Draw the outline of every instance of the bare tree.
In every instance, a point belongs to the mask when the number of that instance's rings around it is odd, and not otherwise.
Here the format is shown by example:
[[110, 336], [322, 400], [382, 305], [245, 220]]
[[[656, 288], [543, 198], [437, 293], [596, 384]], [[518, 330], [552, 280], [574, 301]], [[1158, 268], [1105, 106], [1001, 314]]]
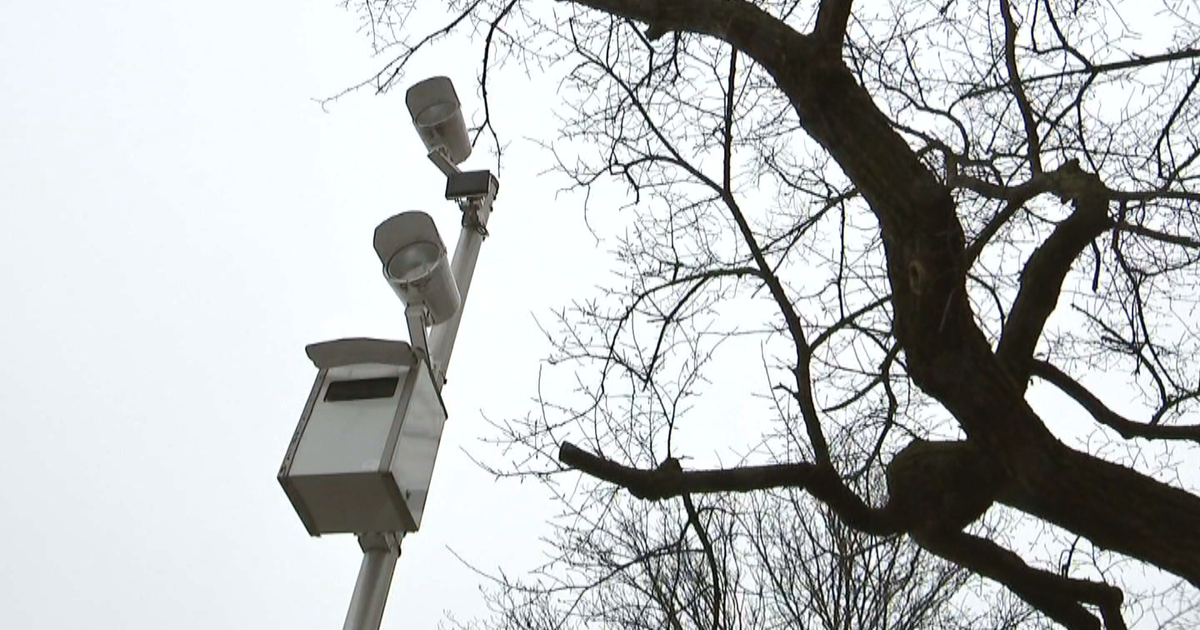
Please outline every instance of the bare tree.
[[[482, 48], [481, 96], [504, 60], [557, 74], [567, 112], [550, 149], [573, 187], [589, 191], [620, 182], [630, 197], [616, 254], [626, 273], [610, 290], [566, 308], [548, 332], [558, 345], [553, 361], [579, 377], [574, 391], [559, 388], [545, 413], [505, 425], [505, 439], [531, 453], [519, 470], [559, 484], [566, 469], [585, 472], [589, 493], [559, 495], [576, 512], [597, 493], [687, 504], [703, 494], [735, 516], [754, 501], [805, 492], [816, 515], [827, 509], [838, 525], [885, 541], [901, 534], [924, 550], [1004, 587], [1052, 620], [1068, 628], [1125, 628], [1129, 614], [1162, 625], [1172, 621], [1131, 602], [1140, 585], [1122, 582], [1119, 567], [1152, 567], [1178, 579], [1190, 595], [1200, 583], [1200, 498], [1193, 489], [1200, 399], [1200, 319], [1196, 311], [1200, 226], [1198, 203], [1200, 28], [1197, 5], [1183, 1], [1015, 0], [860, 0], [480, 0], [451, 2], [444, 28], [429, 34], [407, 33], [399, 22], [418, 6], [366, 0], [356, 4], [381, 48], [399, 52], [367, 85], [389, 89], [412, 54], [456, 31], [476, 33]], [[742, 454], [737, 465], [689, 461], [682, 432], [721, 388], [705, 375], [731, 366], [763, 373], [762, 404], [726, 421], [746, 428], [725, 452]], [[1005, 514], [1053, 533], [1053, 549], [1036, 551], [977, 522], [986, 514]], [[694, 529], [701, 553], [661, 561], [707, 564], [710, 595], [727, 579], [712, 542], [723, 521], [715, 516]], [[496, 137], [496, 122], [488, 105], [476, 137]], [[664, 594], [680, 612], [705, 597]], [[763, 360], [749, 363], [731, 348], [749, 345]], [[711, 603], [708, 627], [731, 626]], [[589, 512], [594, 528], [623, 521]], [[1072, 406], [1044, 402], [1054, 391]]]

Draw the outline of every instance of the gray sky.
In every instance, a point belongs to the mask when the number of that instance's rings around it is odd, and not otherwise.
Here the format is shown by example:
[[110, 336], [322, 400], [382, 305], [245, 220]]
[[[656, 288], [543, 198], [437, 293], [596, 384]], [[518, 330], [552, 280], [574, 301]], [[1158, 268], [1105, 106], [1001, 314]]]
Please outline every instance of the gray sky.
[[[127, 2], [6, 3], [0, 26], [0, 343], [5, 410], [0, 420], [0, 516], [0, 628], [340, 628], [361, 557], [353, 537], [309, 538], [274, 478], [316, 371], [302, 350], [308, 342], [359, 335], [406, 339], [402, 306], [384, 283], [370, 242], [374, 226], [395, 212], [417, 208], [433, 213], [448, 245], [456, 240], [459, 212], [442, 198], [442, 182], [408, 124], [402, 90], [388, 97], [351, 96], [324, 113], [312, 100], [355, 82], [376, 66], [351, 16], [329, 2]], [[384, 624], [391, 627], [431, 628], [447, 609], [466, 619], [481, 611], [476, 578], [449, 550], [484, 568], [521, 569], [539, 561], [535, 536], [552, 508], [530, 484], [498, 483], [473, 465], [460, 449], [482, 454], [483, 418], [524, 414], [536, 389], [538, 364], [546, 349], [532, 317], [594, 282], [605, 265], [579, 214], [554, 201], [554, 185], [530, 185], [546, 158], [519, 141], [513, 146], [454, 357], [445, 397], [450, 416], [421, 532], [406, 539]], [[438, 73], [454, 78], [469, 118], [480, 110], [474, 87], [477, 49], [453, 59], [444, 45], [438, 58], [420, 58], [404, 84]], [[497, 87], [500, 123], [517, 139], [541, 119], [536, 86], [518, 82]], [[482, 152], [463, 166], [490, 167], [489, 156]]]
[[[442, 199], [443, 183], [408, 124], [402, 89], [387, 97], [353, 94], [324, 112], [312, 99], [336, 92], [378, 68], [352, 17], [330, 1], [180, 4], [131, 0], [124, 2], [5, 3], [0, 36], [0, 341], [4, 402], [0, 442], [0, 628], [341, 628], [361, 555], [352, 537], [309, 538], [274, 478], [316, 372], [303, 353], [305, 344], [349, 335], [406, 339], [402, 306], [383, 281], [371, 242], [374, 226], [396, 212], [422, 208], [434, 216], [448, 245], [456, 239], [459, 213]], [[546, 124], [554, 83], [514, 77], [492, 84], [496, 123], [510, 141], [499, 195], [444, 392], [450, 415], [421, 532], [406, 538], [383, 626], [432, 629], [447, 610], [466, 620], [482, 612], [477, 577], [451, 551], [484, 569], [518, 573], [542, 560], [537, 538], [554, 507], [533, 484], [499, 483], [477, 468], [461, 449], [497, 463], [503, 456], [478, 442], [488, 418], [519, 416], [533, 409], [540, 361], [548, 351], [533, 317], [588, 293], [612, 264], [585, 228], [579, 199], [554, 197], [560, 181], [540, 174], [550, 157], [520, 138], [552, 135]], [[696, 452], [729, 444], [747, 431], [726, 421], [749, 403], [750, 388], [762, 385], [757, 347], [749, 347], [718, 380], [726, 389], [695, 420]], [[441, 73], [456, 81], [468, 120], [481, 112], [474, 85], [480, 51], [443, 45], [415, 62], [403, 84]], [[1062, 396], [1033, 391], [1040, 408], [1062, 409]], [[491, 168], [490, 156], [482, 152], [463, 166]], [[1065, 416], [1053, 415], [1052, 428], [1063, 432]]]

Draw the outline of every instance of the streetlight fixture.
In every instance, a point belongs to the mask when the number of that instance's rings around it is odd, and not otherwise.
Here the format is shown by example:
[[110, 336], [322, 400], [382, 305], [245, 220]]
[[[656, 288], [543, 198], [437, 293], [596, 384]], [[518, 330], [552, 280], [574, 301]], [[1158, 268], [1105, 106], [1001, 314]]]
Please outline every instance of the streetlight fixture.
[[384, 276], [397, 295], [407, 306], [424, 308], [432, 324], [442, 323], [457, 313], [461, 304], [461, 298], [447, 259], [447, 252], [431, 216], [421, 211], [410, 211], [393, 216], [375, 228], [374, 247], [383, 265]]
[[435, 77], [413, 85], [406, 94], [406, 106], [431, 160], [446, 177], [445, 198], [456, 202], [462, 212], [462, 227], [451, 261], [430, 215], [413, 210], [392, 216], [376, 227], [373, 243], [388, 284], [406, 306], [406, 319], [411, 343], [363, 338], [342, 339], [309, 345], [305, 350], [319, 371], [277, 477], [310, 535], [355, 533], [364, 555], [343, 630], [378, 630], [404, 534], [418, 531], [446, 418], [441, 392], [461, 317], [498, 186], [496, 178], [488, 171], [462, 171], [457, 167], [472, 154], [456, 91], [447, 77]]
[[450, 265], [446, 257], [446, 249], [431, 217], [424, 212], [410, 211], [393, 216], [375, 228], [374, 247], [383, 265], [383, 273], [389, 284], [407, 308], [406, 312], [410, 341], [428, 359], [427, 327], [453, 319], [461, 307], [461, 298]]
[[406, 104], [412, 118], [413, 124], [429, 152], [430, 158], [448, 177], [457, 171], [456, 167], [470, 156], [472, 148], [461, 112], [460, 103], [452, 83], [447, 77], [434, 77], [420, 82], [410, 87], [406, 94]]

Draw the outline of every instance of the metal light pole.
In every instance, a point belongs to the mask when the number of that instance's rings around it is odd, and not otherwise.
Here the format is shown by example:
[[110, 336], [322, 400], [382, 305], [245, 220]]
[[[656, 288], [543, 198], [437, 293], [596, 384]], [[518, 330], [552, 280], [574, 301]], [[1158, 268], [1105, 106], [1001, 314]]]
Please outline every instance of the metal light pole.
[[356, 533], [363, 556], [343, 630], [378, 630], [404, 535], [418, 530], [446, 415], [441, 392], [498, 186], [496, 178], [487, 171], [463, 172], [457, 167], [472, 151], [457, 96], [448, 78], [434, 77], [410, 87], [405, 101], [431, 161], [446, 175], [446, 199], [456, 201], [462, 213], [462, 226], [451, 263], [431, 218], [423, 212], [404, 212], [379, 224], [373, 240], [388, 282], [407, 307], [406, 316], [411, 343], [369, 339], [345, 339], [310, 345], [306, 351], [320, 370], [278, 477], [310, 534]]
[[403, 533], [393, 535], [375, 535], [359, 536], [359, 543], [363, 550], [363, 557], [344, 625], [342, 630], [377, 630], [380, 626], [395, 567], [400, 553], [400, 544]]
[[487, 192], [481, 196], [467, 198], [459, 202], [463, 215], [462, 226], [451, 264], [452, 274], [460, 294], [461, 304], [457, 312], [447, 321], [434, 327], [430, 335], [429, 354], [439, 386], [445, 382], [449, 364], [482, 243], [488, 234], [487, 225], [499, 183], [486, 170], [472, 173], [455, 172], [447, 180], [453, 183], [457, 178], [469, 179], [480, 173], [487, 175], [487, 179], [480, 183], [485, 184]]

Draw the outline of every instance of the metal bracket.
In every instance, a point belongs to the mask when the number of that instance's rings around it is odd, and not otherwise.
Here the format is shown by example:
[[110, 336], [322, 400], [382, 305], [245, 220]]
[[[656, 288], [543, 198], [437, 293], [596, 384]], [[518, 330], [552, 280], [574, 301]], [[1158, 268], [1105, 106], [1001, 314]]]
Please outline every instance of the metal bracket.
[[448, 177], [460, 171], [456, 165], [451, 161], [447, 155], [444, 147], [438, 147], [428, 153], [427, 157], [442, 173]]
[[439, 394], [445, 378], [440, 366], [435, 365], [429, 350], [428, 332], [432, 324], [429, 320], [428, 308], [421, 304], [414, 304], [407, 307], [405, 313], [408, 330], [410, 338], [410, 343], [419, 360], [425, 363], [431, 374], [435, 376], [434, 382]]
[[371, 551], [384, 551], [393, 552], [399, 555], [401, 542], [405, 532], [382, 532], [380, 533], [372, 533], [358, 534], [357, 538], [361, 549], [365, 553]]
[[464, 228], [471, 229], [485, 238], [490, 234], [480, 216], [483, 211], [485, 205], [490, 208], [493, 197], [489, 196], [481, 199], [477, 198], [466, 199], [459, 201], [459, 205], [462, 212], [462, 222], [461, 224]]

